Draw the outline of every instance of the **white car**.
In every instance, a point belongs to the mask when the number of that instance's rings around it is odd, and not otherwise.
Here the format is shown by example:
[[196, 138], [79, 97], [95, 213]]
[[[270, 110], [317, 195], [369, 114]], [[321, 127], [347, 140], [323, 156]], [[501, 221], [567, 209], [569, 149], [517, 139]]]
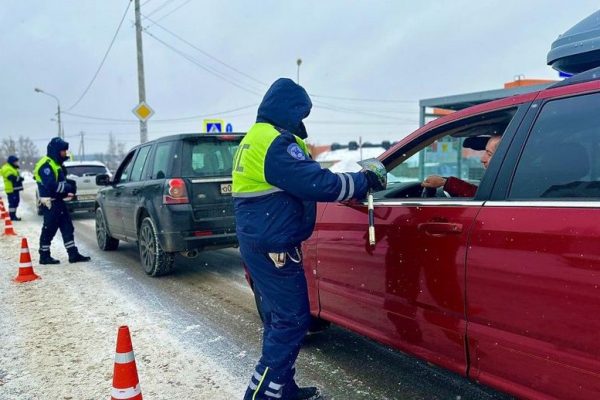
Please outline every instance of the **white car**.
[[[75, 181], [77, 188], [76, 196], [70, 198], [66, 198], [65, 201], [68, 210], [72, 212], [77, 210], [88, 211], [94, 211], [96, 195], [101, 186], [96, 185], [95, 175], [106, 174], [112, 176], [107, 167], [102, 162], [96, 161], [65, 161], [63, 165], [66, 169], [66, 178]], [[38, 215], [42, 214], [38, 204]]]

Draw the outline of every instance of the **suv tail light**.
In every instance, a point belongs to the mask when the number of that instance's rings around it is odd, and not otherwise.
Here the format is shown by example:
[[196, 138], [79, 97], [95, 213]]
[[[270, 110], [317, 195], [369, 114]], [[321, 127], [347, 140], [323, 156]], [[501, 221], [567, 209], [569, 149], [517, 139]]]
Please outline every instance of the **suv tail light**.
[[168, 179], [165, 188], [165, 192], [163, 195], [163, 204], [182, 204], [189, 203], [189, 199], [187, 193], [186, 185], [184, 180], [180, 178]]

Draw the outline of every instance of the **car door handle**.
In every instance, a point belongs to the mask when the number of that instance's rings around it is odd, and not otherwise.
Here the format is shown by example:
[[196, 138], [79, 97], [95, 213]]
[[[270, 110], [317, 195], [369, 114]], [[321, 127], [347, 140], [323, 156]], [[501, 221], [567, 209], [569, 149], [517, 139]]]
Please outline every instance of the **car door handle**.
[[133, 195], [136, 195], [140, 193], [140, 189], [133, 189], [132, 192]]
[[463, 225], [458, 223], [436, 222], [418, 223], [417, 229], [420, 231], [433, 236], [440, 236], [450, 234], [460, 234], [463, 229]]

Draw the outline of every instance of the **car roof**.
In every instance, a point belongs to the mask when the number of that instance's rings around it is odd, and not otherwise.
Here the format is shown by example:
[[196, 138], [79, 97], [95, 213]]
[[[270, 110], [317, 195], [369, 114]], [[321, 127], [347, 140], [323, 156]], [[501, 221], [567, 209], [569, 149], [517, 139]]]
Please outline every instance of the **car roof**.
[[[456, 120], [490, 111], [517, 106], [534, 100], [539, 97], [543, 98], [557, 94], [557, 87], [559, 92], [566, 90], [570, 92], [569, 86], [581, 84], [588, 89], [593, 91], [597, 91], [597, 81], [600, 81], [600, 67], [598, 67], [575, 75], [549, 87], [542, 90], [511, 96], [472, 106], [433, 120], [422, 126], [405, 137], [385, 152], [379, 158], [384, 160], [403, 146], [426, 131], [431, 130]], [[573, 89], [576, 91], [580, 89]]]
[[197, 138], [206, 138], [227, 137], [231, 137], [233, 136], [241, 138], [247, 133], [242, 132], [220, 133], [207, 133], [195, 132], [193, 133], [182, 133], [165, 136], [155, 139], [149, 141], [132, 147], [129, 152], [143, 145], [147, 145], [156, 143], [179, 140]]
[[99, 161], [65, 161], [63, 165], [66, 167], [73, 166], [99, 166], [106, 167], [105, 164]]

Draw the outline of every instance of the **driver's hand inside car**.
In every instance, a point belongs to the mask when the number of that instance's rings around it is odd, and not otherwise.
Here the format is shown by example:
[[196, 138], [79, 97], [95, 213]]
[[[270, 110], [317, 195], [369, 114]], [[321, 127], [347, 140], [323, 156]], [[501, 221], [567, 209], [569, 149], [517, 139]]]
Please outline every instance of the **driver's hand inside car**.
[[422, 183], [421, 182], [421, 186], [430, 188], [434, 188], [443, 187], [445, 184], [447, 180], [446, 178], [436, 175], [433, 175], [426, 177]]

